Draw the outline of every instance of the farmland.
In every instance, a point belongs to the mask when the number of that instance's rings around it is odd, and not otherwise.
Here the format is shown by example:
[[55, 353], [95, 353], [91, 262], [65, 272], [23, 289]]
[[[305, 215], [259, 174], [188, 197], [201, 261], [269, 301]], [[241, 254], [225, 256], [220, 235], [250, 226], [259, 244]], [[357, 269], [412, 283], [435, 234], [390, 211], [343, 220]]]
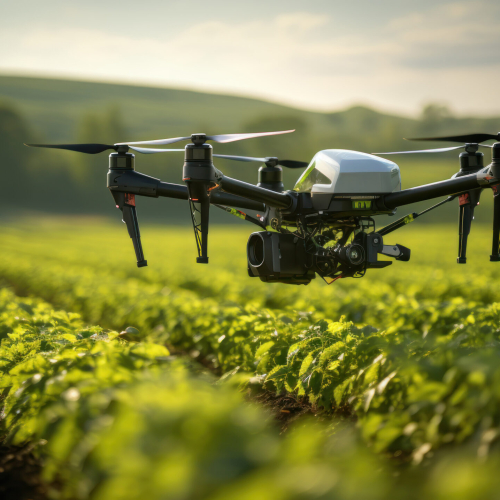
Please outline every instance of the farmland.
[[500, 431], [499, 355], [500, 269], [490, 262], [490, 226], [478, 224], [471, 234], [468, 265], [457, 267], [455, 225], [410, 225], [389, 238], [412, 249], [412, 261], [369, 272], [364, 279], [340, 280], [330, 287], [318, 279], [309, 286], [268, 285], [247, 277], [245, 243], [251, 228], [216, 226], [210, 230], [209, 266], [195, 265], [194, 237], [188, 227], [142, 227], [143, 244], [149, 268], [136, 269], [130, 240], [122, 224], [87, 218], [28, 221], [2, 227], [0, 318], [2, 391], [4, 408], [1, 431], [11, 446], [31, 445], [35, 456], [44, 462], [43, 479], [50, 494], [65, 498], [214, 498], [310, 499], [317, 498], [496, 498], [500, 457], [496, 444]]

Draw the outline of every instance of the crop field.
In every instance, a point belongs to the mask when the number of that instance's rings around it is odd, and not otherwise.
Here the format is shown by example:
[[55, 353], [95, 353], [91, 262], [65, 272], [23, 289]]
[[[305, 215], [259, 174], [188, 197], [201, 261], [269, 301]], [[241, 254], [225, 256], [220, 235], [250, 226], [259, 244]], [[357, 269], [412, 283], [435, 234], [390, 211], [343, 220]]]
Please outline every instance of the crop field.
[[[36, 493], [26, 498], [91, 499], [245, 499], [457, 499], [498, 498], [500, 455], [500, 265], [489, 262], [491, 229], [483, 223], [472, 228], [467, 266], [456, 265], [457, 238], [455, 225], [420, 225], [418, 221], [385, 238], [412, 249], [411, 262], [396, 262], [387, 269], [369, 271], [363, 279], [342, 279], [329, 286], [319, 279], [307, 286], [267, 284], [246, 275], [246, 241], [253, 228], [238, 226], [210, 228], [208, 266], [195, 264], [195, 240], [190, 228], [152, 226], [140, 228], [148, 268], [136, 269], [131, 241], [122, 223], [82, 218], [25, 221], [3, 226], [0, 250], [0, 370], [2, 415], [0, 429], [6, 450], [26, 450], [41, 467]], [[0, 455], [0, 468], [9, 469]]]

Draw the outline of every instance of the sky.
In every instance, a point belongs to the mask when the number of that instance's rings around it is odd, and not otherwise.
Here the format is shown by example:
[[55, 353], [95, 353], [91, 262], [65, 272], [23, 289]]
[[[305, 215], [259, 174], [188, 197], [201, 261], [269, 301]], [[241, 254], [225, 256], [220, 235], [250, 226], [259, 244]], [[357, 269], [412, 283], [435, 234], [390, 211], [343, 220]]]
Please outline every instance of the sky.
[[0, 73], [145, 84], [155, 86], [182, 88], [261, 98], [297, 107], [328, 112], [359, 104], [408, 115], [415, 115], [429, 102], [447, 104], [456, 115], [499, 115], [500, 108], [500, 0], [457, 1], [432, 0], [272, 0], [191, 2], [174, 0], [89, 0], [83, 1], [61, 0], [0, 0]]

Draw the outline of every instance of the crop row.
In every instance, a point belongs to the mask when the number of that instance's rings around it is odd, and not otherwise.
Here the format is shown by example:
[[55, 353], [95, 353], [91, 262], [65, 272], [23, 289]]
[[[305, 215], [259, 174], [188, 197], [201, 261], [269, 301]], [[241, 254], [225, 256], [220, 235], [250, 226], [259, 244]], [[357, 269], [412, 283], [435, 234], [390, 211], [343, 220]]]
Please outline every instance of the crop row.
[[473, 442], [477, 453], [487, 456], [499, 433], [500, 407], [498, 358], [500, 354], [498, 328], [499, 313], [497, 304], [481, 305], [458, 298], [443, 302], [400, 296], [393, 302], [385, 305], [386, 329], [378, 331], [370, 327], [356, 327], [351, 322], [317, 319], [322, 315], [280, 310], [258, 310], [252, 306], [231, 306], [207, 297], [201, 298], [194, 292], [95, 270], [82, 264], [60, 263], [47, 259], [30, 260], [10, 254], [0, 264], [0, 274], [20, 292], [39, 296], [65, 309], [81, 313], [86, 321], [118, 330], [131, 323], [140, 329], [149, 340], [168, 345], [202, 359], [219, 375], [241, 383], [258, 382], [275, 391], [307, 396], [311, 403], [328, 411], [338, 410], [355, 412], [362, 438], [377, 451], [419, 462], [435, 450], [464, 442]]
[[[55, 485], [53, 493], [60, 498], [128, 500], [145, 497], [153, 500], [162, 498], [228, 500], [232, 498], [274, 500], [337, 499], [432, 498], [494, 498], [500, 485], [496, 471], [500, 463], [495, 455], [487, 463], [470, 462], [467, 450], [435, 457], [431, 467], [396, 471], [393, 466], [372, 455], [358, 443], [350, 424], [336, 425], [335, 431], [309, 422], [281, 437], [264, 410], [244, 401], [230, 384], [214, 384], [211, 375], [191, 373], [190, 363], [171, 356], [163, 346], [151, 342], [127, 343], [115, 332], [104, 331], [101, 327], [85, 327], [78, 315], [53, 311], [49, 305], [37, 299], [18, 298], [5, 289], [0, 292], [0, 331], [2, 337], [0, 375], [3, 411], [0, 430], [8, 434], [7, 441], [16, 444], [31, 442], [35, 451], [44, 461], [44, 480]], [[346, 325], [337, 324], [337, 333], [346, 331]], [[473, 382], [474, 387], [480, 386], [476, 370]], [[483, 446], [495, 440], [490, 436]], [[352, 341], [344, 335], [346, 344]]]
[[126, 232], [117, 221], [116, 225], [72, 226], [61, 224], [53, 226], [15, 229], [11, 227], [2, 229], [2, 258], [35, 262], [50, 268], [61, 266], [90, 268], [93, 273], [116, 278], [121, 280], [131, 278], [139, 284], [151, 284], [177, 291], [192, 291], [200, 298], [214, 298], [221, 302], [260, 308], [315, 312], [317, 317], [336, 319], [343, 315], [349, 320], [385, 328], [394, 315], [392, 310], [404, 308], [413, 315], [415, 307], [439, 305], [457, 299], [480, 305], [487, 305], [500, 300], [500, 268], [489, 261], [490, 233], [482, 226], [474, 227], [470, 240], [468, 265], [458, 267], [455, 261], [456, 229], [451, 227], [425, 228], [404, 228], [393, 240], [412, 248], [412, 260], [408, 263], [396, 262], [387, 269], [369, 271], [363, 279], [339, 280], [329, 288], [319, 278], [306, 287], [264, 283], [247, 277], [245, 243], [249, 230], [214, 228], [210, 235], [210, 264], [204, 267], [194, 263], [194, 246], [192, 232], [176, 227], [159, 228], [147, 227], [143, 232], [145, 250], [150, 266], [139, 269], [135, 268], [132, 247]]
[[19, 299], [4, 290], [0, 294], [0, 326], [2, 330], [0, 381], [3, 393], [1, 430], [7, 434], [6, 441], [14, 444], [33, 443], [37, 454], [44, 459], [44, 480], [58, 483], [62, 498], [161, 498], [304, 498], [304, 484], [294, 474], [300, 474], [310, 492], [345, 497], [356, 469], [347, 463], [355, 460], [376, 482], [375, 486], [354, 486], [356, 494], [369, 498], [382, 498], [388, 487], [386, 474], [374, 474], [372, 459], [350, 445], [351, 457], [330, 450], [332, 444], [319, 429], [304, 429], [283, 441], [262, 410], [243, 401], [238, 393], [229, 387], [214, 387], [209, 376], [192, 376], [182, 361], [173, 359], [164, 347], [153, 343], [129, 344], [119, 339], [115, 332], [105, 332], [99, 327], [85, 328], [77, 316], [51, 310], [48, 305], [34, 299]]

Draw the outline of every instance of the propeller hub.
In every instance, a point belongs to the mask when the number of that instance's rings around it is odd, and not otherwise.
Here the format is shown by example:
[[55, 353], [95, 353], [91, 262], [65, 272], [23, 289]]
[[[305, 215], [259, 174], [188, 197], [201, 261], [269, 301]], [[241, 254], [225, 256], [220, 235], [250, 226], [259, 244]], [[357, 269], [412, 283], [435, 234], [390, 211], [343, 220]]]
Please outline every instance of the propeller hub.
[[475, 143], [466, 143], [465, 146], [465, 151], [468, 153], [475, 153], [477, 152], [479, 148], [479, 144]]
[[116, 152], [120, 154], [124, 154], [128, 152], [129, 150], [129, 146], [127, 145], [117, 145], [116, 150]]
[[275, 167], [278, 165], [279, 161], [277, 157], [267, 157], [265, 163], [266, 166], [269, 167]]
[[202, 145], [206, 142], [207, 138], [205, 133], [196, 133], [191, 135], [191, 139], [193, 144], [198, 145]]

